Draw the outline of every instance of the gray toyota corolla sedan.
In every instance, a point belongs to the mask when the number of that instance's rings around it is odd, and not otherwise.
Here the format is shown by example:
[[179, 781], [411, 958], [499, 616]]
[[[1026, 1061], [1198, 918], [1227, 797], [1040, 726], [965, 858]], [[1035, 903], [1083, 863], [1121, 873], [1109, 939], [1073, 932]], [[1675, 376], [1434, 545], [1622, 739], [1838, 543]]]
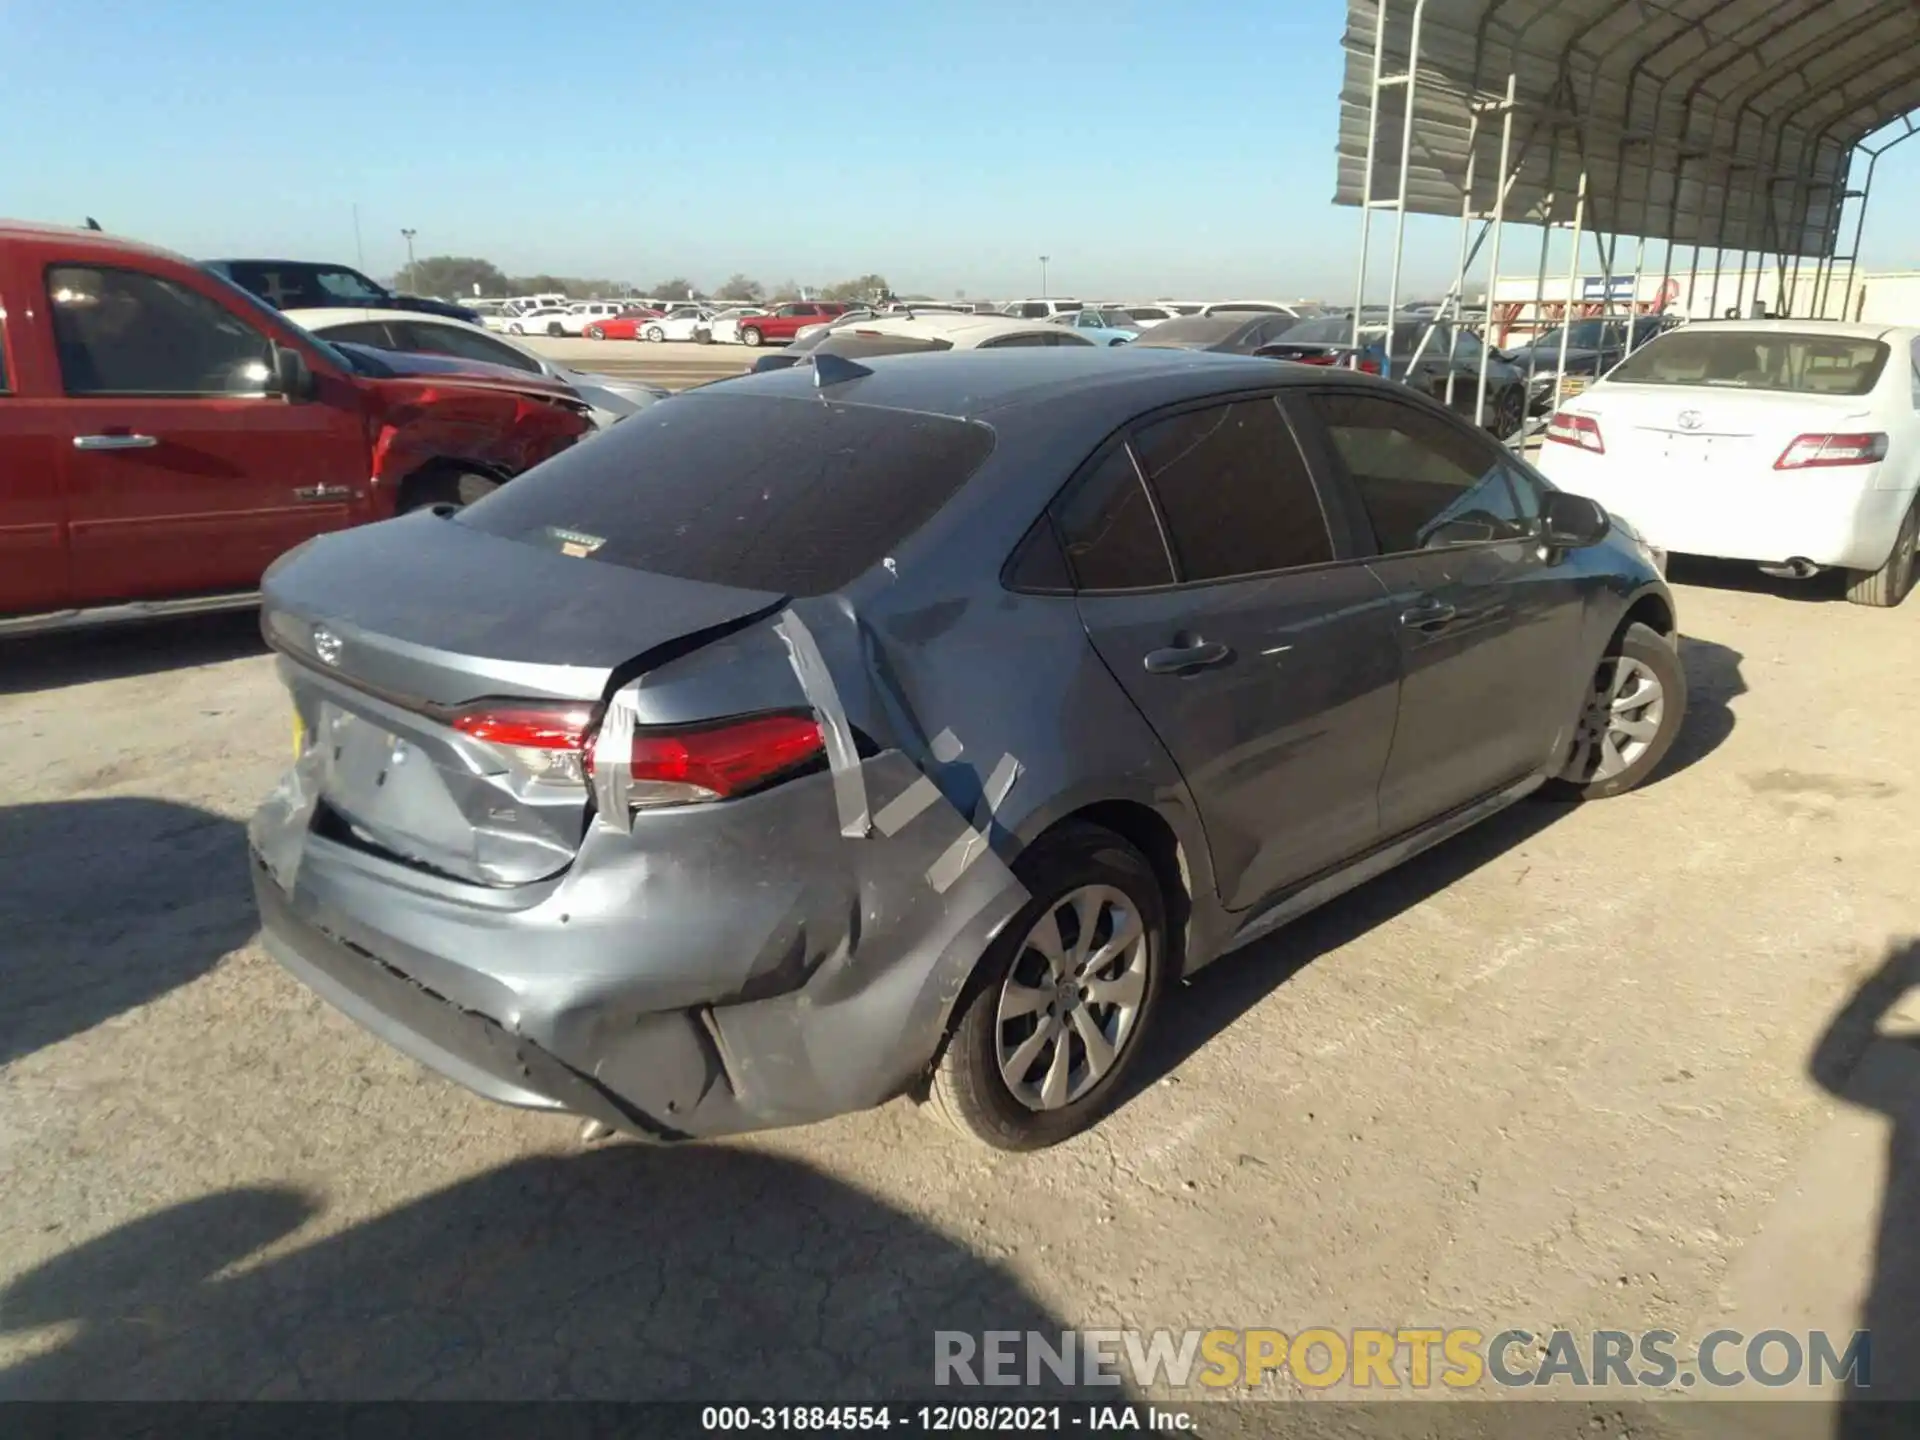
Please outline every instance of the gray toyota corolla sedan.
[[1672, 743], [1686, 707], [1672, 599], [1639, 538], [1406, 387], [1312, 366], [1130, 346], [842, 360], [706, 387], [652, 407], [463, 510], [419, 514], [303, 545], [267, 577], [263, 623], [296, 708], [296, 763], [251, 824], [255, 885], [271, 953], [323, 996], [391, 1043], [479, 1093], [511, 1104], [564, 1109], [654, 1138], [704, 1137], [812, 1120], [911, 1093], [993, 1146], [1031, 1149], [1076, 1133], [1111, 1105], [1181, 977], [1545, 785], [1573, 798], [1611, 796], [1646, 779]]

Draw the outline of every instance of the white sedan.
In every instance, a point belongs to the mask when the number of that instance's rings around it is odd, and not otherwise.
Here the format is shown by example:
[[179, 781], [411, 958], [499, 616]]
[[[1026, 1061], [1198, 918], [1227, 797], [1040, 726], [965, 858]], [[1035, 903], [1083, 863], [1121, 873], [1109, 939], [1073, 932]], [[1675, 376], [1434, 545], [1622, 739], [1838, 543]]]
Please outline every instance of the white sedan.
[[710, 329], [710, 339], [717, 343], [741, 343], [739, 333], [741, 321], [768, 313], [765, 308], [754, 306], [733, 306], [716, 311], [712, 319]]
[[677, 306], [662, 316], [645, 322], [637, 331], [638, 338], [651, 342], [700, 340], [710, 332], [715, 313], [706, 307], [692, 306]]
[[1863, 605], [1897, 606], [1913, 585], [1920, 503], [1920, 328], [1805, 320], [1696, 322], [1651, 341], [1552, 416], [1538, 465], [1557, 485], [1600, 501], [1660, 550], [1752, 561], [1768, 573], [1804, 577], [1829, 567], [1847, 571], [1848, 597]]

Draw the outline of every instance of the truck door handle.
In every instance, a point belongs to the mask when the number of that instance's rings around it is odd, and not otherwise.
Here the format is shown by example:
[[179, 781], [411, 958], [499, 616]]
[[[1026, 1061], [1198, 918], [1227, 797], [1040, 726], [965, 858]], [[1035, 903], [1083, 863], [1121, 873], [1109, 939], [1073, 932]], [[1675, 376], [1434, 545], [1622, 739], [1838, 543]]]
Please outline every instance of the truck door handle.
[[1440, 630], [1455, 619], [1458, 613], [1456, 607], [1445, 602], [1430, 599], [1420, 602], [1400, 615], [1400, 623], [1405, 627], [1430, 632]]
[[1157, 649], [1146, 654], [1143, 661], [1145, 670], [1151, 674], [1184, 674], [1197, 670], [1227, 663], [1233, 659], [1234, 651], [1224, 643], [1198, 641], [1189, 645]]
[[74, 449], [84, 451], [116, 451], [153, 448], [159, 443], [155, 437], [139, 434], [92, 434], [75, 436], [73, 440]]

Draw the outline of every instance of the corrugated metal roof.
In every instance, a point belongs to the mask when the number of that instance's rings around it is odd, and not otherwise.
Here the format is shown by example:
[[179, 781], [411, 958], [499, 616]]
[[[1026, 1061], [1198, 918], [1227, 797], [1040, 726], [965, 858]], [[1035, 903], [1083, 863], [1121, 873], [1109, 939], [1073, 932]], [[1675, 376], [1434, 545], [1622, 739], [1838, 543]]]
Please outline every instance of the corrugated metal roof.
[[[1859, 140], [1920, 106], [1920, 0], [1424, 0], [1414, 101], [1407, 209], [1419, 213], [1459, 215], [1472, 152], [1474, 209], [1492, 211], [1500, 162], [1501, 101], [1514, 77], [1513, 160], [1519, 172], [1504, 209], [1508, 219], [1571, 220], [1582, 169], [1588, 174], [1587, 229], [1734, 249], [1810, 255], [1831, 253], [1850, 156]], [[1349, 0], [1339, 139], [1338, 203], [1360, 204], [1365, 177], [1374, 39], [1383, 0]], [[1396, 195], [1408, 88], [1381, 89], [1372, 193], [1378, 199]], [[1383, 75], [1405, 73], [1416, 0], [1388, 0]]]

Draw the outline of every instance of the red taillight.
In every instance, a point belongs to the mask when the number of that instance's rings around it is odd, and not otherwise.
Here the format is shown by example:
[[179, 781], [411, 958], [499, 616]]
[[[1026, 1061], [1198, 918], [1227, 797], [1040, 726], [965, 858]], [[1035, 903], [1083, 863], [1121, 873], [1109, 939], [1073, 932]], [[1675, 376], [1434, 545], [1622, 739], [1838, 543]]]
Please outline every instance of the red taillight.
[[456, 731], [511, 752], [536, 781], [584, 785], [586, 774], [585, 754], [593, 716], [588, 706], [548, 708], [503, 706], [478, 708], [456, 715], [451, 722]]
[[[703, 802], [735, 796], [822, 755], [825, 742], [815, 717], [783, 712], [693, 727], [636, 730], [630, 758], [633, 803], [639, 807]], [[587, 707], [542, 707], [484, 706], [457, 715], [451, 722], [456, 731], [510, 752], [539, 781], [584, 784], [593, 771], [593, 715]]]
[[1545, 432], [1547, 440], [1580, 448], [1599, 454], [1605, 454], [1605, 448], [1597, 421], [1593, 417], [1572, 412], [1556, 411], [1550, 418]]
[[1888, 451], [1888, 436], [1884, 433], [1801, 434], [1787, 447], [1773, 465], [1775, 470], [1786, 470], [1871, 464], [1884, 460]]
[[636, 804], [673, 804], [729, 798], [823, 755], [824, 741], [818, 721], [811, 715], [773, 714], [696, 729], [635, 732], [632, 749], [633, 798]]
[[1369, 356], [1361, 356], [1357, 363], [1357, 368], [1363, 373], [1377, 376], [1381, 374], [1381, 369], [1379, 361]]

